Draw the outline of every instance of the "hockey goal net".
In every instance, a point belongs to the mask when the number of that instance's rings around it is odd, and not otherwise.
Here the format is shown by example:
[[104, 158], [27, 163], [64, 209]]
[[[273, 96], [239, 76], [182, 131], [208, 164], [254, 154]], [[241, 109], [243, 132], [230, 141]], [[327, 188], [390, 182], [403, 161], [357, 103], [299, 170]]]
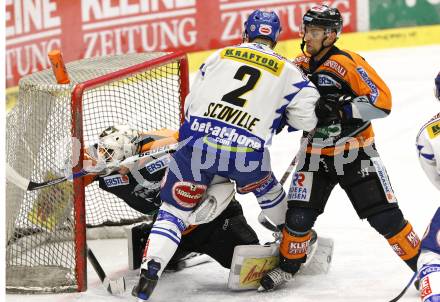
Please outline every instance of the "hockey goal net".
[[[62, 176], [64, 168], [76, 150], [80, 160], [73, 170], [78, 172], [82, 167], [83, 149], [95, 142], [99, 134], [108, 126], [118, 124], [127, 124], [142, 131], [165, 128], [178, 129], [182, 116], [184, 98], [188, 92], [188, 66], [186, 56], [181, 53], [140, 53], [115, 56], [85, 59], [66, 64], [71, 84], [58, 85], [51, 70], [45, 70], [22, 78], [19, 83], [19, 100], [7, 117], [6, 135], [7, 163], [22, 176], [33, 181], [40, 182]], [[86, 270], [86, 229], [104, 225], [116, 225], [129, 224], [146, 218], [126, 205], [123, 201], [99, 189], [97, 182], [85, 187], [82, 177], [40, 190], [24, 191], [8, 181], [6, 189], [7, 218], [6, 225], [6, 292], [54, 292], [85, 291], [87, 287]]]

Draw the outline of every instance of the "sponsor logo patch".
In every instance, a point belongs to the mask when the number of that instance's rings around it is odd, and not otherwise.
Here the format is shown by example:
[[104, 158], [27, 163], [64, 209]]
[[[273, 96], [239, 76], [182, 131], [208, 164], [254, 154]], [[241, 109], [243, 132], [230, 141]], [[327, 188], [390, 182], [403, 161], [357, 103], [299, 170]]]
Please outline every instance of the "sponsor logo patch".
[[183, 181], [184, 182], [178, 182], [173, 185], [172, 193], [175, 201], [181, 206], [185, 208], [190, 209], [194, 208], [204, 195], [207, 187], [206, 185], [196, 184], [191, 182], [187, 182]]
[[440, 121], [438, 121], [436, 122], [431, 124], [427, 126], [427, 130], [430, 138], [432, 139], [436, 137], [440, 134]]
[[432, 294], [432, 291], [429, 278], [428, 277], [421, 279], [420, 290], [421, 300], [424, 301], [426, 297]]
[[387, 173], [380, 158], [376, 157], [375, 158], [371, 158], [377, 174], [379, 178], [383, 189], [386, 196], [387, 201], [391, 203], [397, 202], [397, 200], [392, 189]]
[[361, 67], [359, 67], [356, 69], [359, 74], [364, 82], [365, 82], [370, 89], [371, 91], [370, 96], [370, 100], [374, 105], [379, 95], [379, 92], [376, 85], [374, 83], [369, 77], [367, 72]]
[[167, 167], [169, 165], [170, 161], [170, 157], [168, 155], [148, 163], [146, 166], [147, 171], [151, 174], [152, 174]]
[[412, 228], [411, 228], [410, 232], [406, 235], [406, 238], [412, 247], [415, 248], [419, 245], [420, 241], [417, 235]]
[[123, 175], [117, 174], [115, 175], [104, 177], [104, 181], [107, 187], [114, 187], [118, 186], [127, 185], [129, 184], [129, 178], [127, 175]]
[[198, 136], [203, 135], [203, 142], [212, 147], [218, 149], [227, 150], [233, 152], [252, 152], [261, 149], [264, 143], [258, 137], [252, 136], [247, 131], [231, 126], [222, 126], [222, 124], [200, 118], [191, 120], [191, 125], [190, 127], [192, 131], [197, 133]]
[[318, 75], [318, 86], [325, 87], [333, 87], [333, 86], [339, 89], [343, 88], [342, 87], [340, 83], [339, 83], [331, 77], [327, 75], [319, 74]]
[[270, 35], [272, 32], [272, 27], [269, 25], [263, 24], [261, 25], [260, 25], [259, 29], [259, 33], [265, 35]]
[[240, 285], [244, 286], [244, 285], [248, 286], [251, 284], [258, 286], [260, 280], [264, 275], [278, 264], [278, 257], [272, 256], [273, 257], [261, 258], [246, 258], [243, 263], [240, 273]]
[[290, 185], [288, 196], [288, 200], [310, 201], [310, 198], [313, 180], [313, 172], [297, 172], [293, 174], [291, 185]]
[[328, 60], [322, 65], [324, 66], [334, 70], [335, 71], [342, 76], [345, 76], [347, 72], [346, 69], [337, 62], [332, 60]]
[[289, 251], [288, 249], [289, 254], [294, 255], [305, 254], [307, 251], [309, 243], [309, 240], [308, 240], [304, 242], [289, 242]]
[[269, 173], [267, 176], [260, 180], [253, 183], [251, 183], [243, 187], [240, 187], [237, 189], [239, 193], [243, 194], [251, 192], [255, 192], [256, 196], [260, 196], [264, 194], [269, 190], [267, 189], [271, 189], [274, 186], [269, 186], [274, 183], [274, 178], [272, 173]]
[[406, 254], [402, 248], [398, 243], [394, 243], [396, 244], [392, 244], [391, 246], [395, 253], [400, 257], [405, 256], [403, 255], [407, 255]]

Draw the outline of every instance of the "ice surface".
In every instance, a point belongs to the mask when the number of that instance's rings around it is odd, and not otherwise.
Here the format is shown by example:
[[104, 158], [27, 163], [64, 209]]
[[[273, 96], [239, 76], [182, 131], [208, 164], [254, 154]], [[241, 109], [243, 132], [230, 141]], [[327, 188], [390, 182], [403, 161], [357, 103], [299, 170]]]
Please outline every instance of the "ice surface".
[[[329, 199], [325, 213], [318, 218], [316, 229], [320, 235], [334, 238], [335, 246], [332, 265], [327, 275], [309, 276], [300, 276], [280, 290], [271, 293], [233, 292], [227, 289], [228, 270], [213, 262], [173, 273], [163, 275], [150, 301], [232, 302], [247, 301], [307, 302], [312, 301], [340, 302], [353, 301], [387, 301], [398, 294], [411, 277], [412, 272], [394, 253], [383, 238], [372, 229], [366, 221], [359, 220], [348, 199], [340, 188], [336, 187]], [[374, 121], [377, 148], [386, 167], [402, 211], [420, 236], [439, 205], [439, 193], [428, 181], [418, 163], [415, 145], [415, 137], [421, 126], [436, 113], [440, 111], [440, 105], [433, 96], [434, 77], [440, 71], [440, 45], [365, 52], [361, 53], [389, 85], [393, 96], [393, 113], [385, 119]], [[7, 295], [6, 300], [11, 302], [93, 301], [100, 302], [137, 301], [129, 294], [137, 278], [135, 272], [128, 272], [126, 240], [95, 240], [88, 242], [110, 277], [127, 275], [128, 289], [124, 297], [110, 296], [101, 286], [99, 280], [89, 264], [89, 274], [88, 291], [83, 293], [44, 295]], [[273, 166], [277, 175], [281, 176], [298, 148], [298, 135], [283, 133], [275, 138], [272, 150]], [[259, 209], [253, 195], [239, 196], [249, 223], [254, 227], [263, 243], [271, 238], [271, 234], [257, 223]], [[412, 286], [400, 301], [419, 301], [416, 291]]]

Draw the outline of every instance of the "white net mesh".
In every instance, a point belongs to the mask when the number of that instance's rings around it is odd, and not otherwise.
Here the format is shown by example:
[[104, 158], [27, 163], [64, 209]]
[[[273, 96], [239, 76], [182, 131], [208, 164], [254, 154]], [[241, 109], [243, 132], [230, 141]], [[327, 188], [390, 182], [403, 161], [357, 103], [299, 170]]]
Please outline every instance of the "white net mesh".
[[[163, 56], [165, 53], [148, 53], [86, 59], [66, 64], [71, 83], [67, 85], [58, 85], [50, 69], [21, 78], [19, 85], [19, 101], [7, 117], [6, 144], [8, 164], [24, 177], [39, 182], [62, 176], [66, 161], [71, 161], [73, 144], [71, 136], [72, 126], [72, 115], [71, 94], [76, 84], [105, 76], [113, 72]], [[7, 291], [63, 291], [76, 290], [75, 269], [75, 229], [72, 182], [65, 182], [58, 185], [35, 191], [24, 191], [9, 182], [6, 187], [7, 211], [7, 260]], [[137, 73], [129, 72], [121, 77], [108, 79], [85, 91], [82, 98], [83, 133], [85, 146], [93, 143], [104, 128], [117, 124], [128, 124], [141, 131], [164, 128], [179, 129], [181, 106], [181, 76], [179, 60], [172, 60], [159, 66], [147, 67]], [[144, 219], [143, 215], [127, 206], [124, 202], [99, 188], [96, 182], [86, 187], [86, 222], [88, 227], [127, 224]]]

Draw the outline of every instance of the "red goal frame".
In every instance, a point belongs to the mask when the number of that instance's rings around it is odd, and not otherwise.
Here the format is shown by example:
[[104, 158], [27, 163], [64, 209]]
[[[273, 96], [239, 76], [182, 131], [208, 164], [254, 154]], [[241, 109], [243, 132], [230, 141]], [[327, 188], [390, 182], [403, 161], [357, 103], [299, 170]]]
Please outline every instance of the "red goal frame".
[[[180, 121], [183, 122], [184, 116], [184, 102], [185, 98], [189, 92], [189, 79], [188, 60], [186, 54], [182, 52], [175, 52], [114, 72], [77, 84], [71, 94], [72, 117], [71, 126], [71, 135], [80, 141], [81, 146], [78, 163], [73, 169], [74, 173], [81, 171], [83, 167], [84, 153], [85, 148], [83, 134], [83, 125], [82, 104], [84, 92], [90, 89], [127, 76], [145, 71], [162, 66], [172, 61], [179, 61], [180, 77]], [[86, 234], [85, 195], [85, 187], [83, 178], [77, 178], [73, 181], [75, 232], [75, 249], [76, 265], [75, 269], [78, 288], [78, 292], [87, 290], [87, 257]]]

